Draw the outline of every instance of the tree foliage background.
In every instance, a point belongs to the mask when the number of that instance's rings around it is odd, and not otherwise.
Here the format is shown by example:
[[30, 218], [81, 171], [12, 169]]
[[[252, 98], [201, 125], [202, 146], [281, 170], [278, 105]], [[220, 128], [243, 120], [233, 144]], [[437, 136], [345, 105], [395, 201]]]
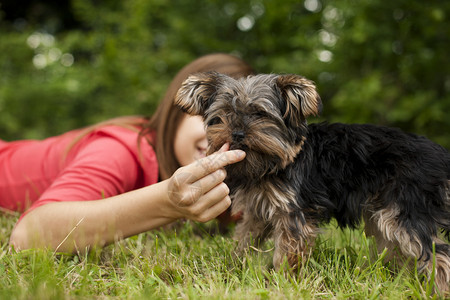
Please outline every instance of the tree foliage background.
[[291, 73], [302, 74], [316, 81], [324, 103], [323, 120], [343, 122], [366, 122], [394, 126], [424, 135], [449, 148], [450, 110], [450, 42], [450, 0], [415, 1], [405, 0], [282, 0], [171, 0], [121, 0], [24, 1], [0, 0], [0, 138], [7, 140], [26, 138], [42, 138], [119, 115], [140, 114], [150, 115], [154, 111], [170, 80], [182, 66], [201, 55], [214, 52], [224, 52], [236, 54], [251, 63], [258, 72]]

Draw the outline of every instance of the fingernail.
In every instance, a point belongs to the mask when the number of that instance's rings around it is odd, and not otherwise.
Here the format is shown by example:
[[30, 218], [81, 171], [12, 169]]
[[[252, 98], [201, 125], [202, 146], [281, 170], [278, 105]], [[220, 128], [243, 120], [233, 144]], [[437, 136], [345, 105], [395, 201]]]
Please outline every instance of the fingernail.
[[221, 169], [220, 169], [216, 172], [218, 172], [219, 177], [226, 177], [226, 173], [225, 170]]
[[235, 151], [237, 158], [241, 158], [245, 157], [246, 153], [244, 151], [240, 150], [235, 150], [236, 152]]

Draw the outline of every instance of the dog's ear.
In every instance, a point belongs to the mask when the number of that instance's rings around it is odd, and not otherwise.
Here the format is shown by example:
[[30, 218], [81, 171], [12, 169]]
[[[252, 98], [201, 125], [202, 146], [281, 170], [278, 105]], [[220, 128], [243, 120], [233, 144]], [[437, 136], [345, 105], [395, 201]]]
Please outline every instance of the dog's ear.
[[199, 73], [191, 75], [185, 80], [175, 96], [175, 104], [181, 108], [185, 112], [192, 115], [201, 115], [203, 116], [206, 110], [212, 102], [221, 81], [221, 74], [214, 72], [207, 72], [203, 73]]
[[305, 120], [307, 116], [312, 115], [317, 116], [321, 113], [322, 107], [321, 99], [317, 91], [314, 82], [298, 75], [279, 75], [276, 80], [276, 84], [280, 90], [282, 97], [286, 102], [286, 107], [284, 117], [297, 126], [302, 124]]

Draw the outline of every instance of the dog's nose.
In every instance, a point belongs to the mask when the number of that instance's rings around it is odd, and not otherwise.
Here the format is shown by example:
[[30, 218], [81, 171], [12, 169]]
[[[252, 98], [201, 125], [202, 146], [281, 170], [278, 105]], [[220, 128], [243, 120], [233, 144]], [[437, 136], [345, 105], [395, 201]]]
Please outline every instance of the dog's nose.
[[232, 133], [232, 135], [233, 141], [238, 142], [242, 141], [244, 139], [245, 135], [246, 134], [242, 131], [236, 131]]

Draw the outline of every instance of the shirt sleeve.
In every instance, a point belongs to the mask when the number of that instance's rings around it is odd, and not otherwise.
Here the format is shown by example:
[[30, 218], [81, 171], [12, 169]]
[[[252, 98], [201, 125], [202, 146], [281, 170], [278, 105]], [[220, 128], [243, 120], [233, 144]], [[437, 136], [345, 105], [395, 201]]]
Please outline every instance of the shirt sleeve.
[[140, 170], [138, 159], [124, 144], [117, 140], [107, 136], [99, 137], [86, 145], [61, 172], [51, 185], [30, 208], [30, 210], [51, 202], [96, 200], [109, 197], [120, 194], [135, 188]]

